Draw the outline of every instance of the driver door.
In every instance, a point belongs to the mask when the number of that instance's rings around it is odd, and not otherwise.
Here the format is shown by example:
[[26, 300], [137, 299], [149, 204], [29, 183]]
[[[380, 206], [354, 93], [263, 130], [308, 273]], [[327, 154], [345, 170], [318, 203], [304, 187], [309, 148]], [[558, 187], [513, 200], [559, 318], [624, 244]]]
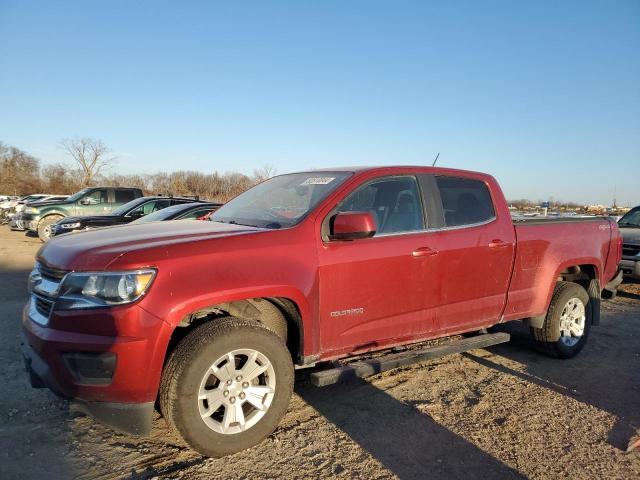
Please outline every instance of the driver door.
[[412, 174], [382, 177], [366, 182], [346, 197], [329, 216], [333, 216], [336, 212], [363, 211], [371, 213], [377, 224], [377, 233], [371, 238], [348, 241], [323, 241], [319, 252], [321, 348], [323, 352], [346, 352], [363, 351], [384, 344], [399, 342], [436, 329], [435, 302], [438, 287], [437, 282], [422, 282], [429, 267], [429, 255], [423, 255], [422, 250], [427, 234], [421, 192], [416, 178]]

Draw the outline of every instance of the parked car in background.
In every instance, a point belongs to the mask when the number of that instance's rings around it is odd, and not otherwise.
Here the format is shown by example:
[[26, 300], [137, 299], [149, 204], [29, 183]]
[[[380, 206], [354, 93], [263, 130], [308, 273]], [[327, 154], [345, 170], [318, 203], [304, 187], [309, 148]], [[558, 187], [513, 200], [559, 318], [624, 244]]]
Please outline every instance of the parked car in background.
[[24, 218], [24, 212], [27, 208], [36, 207], [44, 202], [55, 202], [67, 200], [68, 196], [66, 195], [52, 195], [45, 197], [41, 198], [35, 201], [31, 201], [22, 205], [22, 208], [14, 214], [9, 223], [10, 229], [16, 231], [22, 231], [26, 229], [24, 225], [23, 216]]
[[636, 280], [640, 280], [640, 206], [637, 206], [625, 214], [618, 222], [619, 227], [623, 238], [621, 268], [625, 276]]
[[157, 213], [173, 206], [181, 206], [194, 204], [196, 207], [202, 203], [197, 197], [146, 196], [138, 198], [127, 203], [117, 208], [107, 215], [85, 216], [72, 216], [64, 218], [51, 226], [51, 236], [55, 236], [66, 233], [108, 226], [124, 225], [136, 220], [145, 218], [150, 215]]
[[[84, 411], [123, 432], [149, 435], [156, 405], [172, 430], [197, 452], [216, 457], [234, 453], [258, 443], [273, 432], [287, 409], [294, 384], [294, 365], [303, 367], [422, 341], [482, 330], [506, 321], [525, 320], [530, 328], [533, 344], [544, 354], [558, 358], [573, 358], [585, 346], [593, 325], [599, 325], [601, 294], [617, 287], [621, 245], [617, 223], [605, 217], [512, 220], [503, 194], [495, 178], [481, 173], [430, 167], [381, 167], [294, 173], [273, 177], [232, 199], [203, 222], [156, 222], [110, 229], [109, 236], [98, 230], [54, 238], [40, 249], [29, 281], [30, 299], [23, 313], [23, 354], [31, 384], [73, 399]], [[310, 374], [312, 384], [380, 371], [384, 355]], [[505, 332], [478, 336], [483, 346], [506, 341]]]
[[41, 241], [47, 241], [51, 234], [51, 226], [66, 217], [82, 215], [107, 215], [118, 207], [144, 195], [139, 188], [117, 187], [90, 187], [82, 190], [72, 195], [62, 202], [43, 202], [39, 205], [26, 209], [23, 218], [26, 228], [30, 231], [38, 234]]
[[0, 224], [8, 223], [9, 219], [9, 214], [11, 210], [15, 205], [17, 201], [20, 197], [14, 196], [4, 196], [3, 195], [4, 199], [0, 201]]
[[19, 198], [15, 200], [8, 203], [8, 210], [6, 214], [6, 218], [9, 223], [15, 215], [20, 212], [23, 211], [25, 204], [34, 201], [42, 200], [42, 199], [52, 195], [50, 194], [31, 194]]
[[177, 205], [158, 211], [134, 221], [132, 224], [151, 223], [151, 222], [175, 220], [204, 220], [206, 216], [218, 209], [222, 204], [218, 203], [203, 202], [199, 203], [192, 203]]

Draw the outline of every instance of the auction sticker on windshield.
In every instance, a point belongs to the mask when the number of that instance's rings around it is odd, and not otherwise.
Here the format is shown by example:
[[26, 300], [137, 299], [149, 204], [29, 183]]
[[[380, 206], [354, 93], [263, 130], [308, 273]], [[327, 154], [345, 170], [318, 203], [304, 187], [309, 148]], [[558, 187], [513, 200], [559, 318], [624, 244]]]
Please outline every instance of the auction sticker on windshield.
[[312, 177], [307, 179], [299, 185], [324, 185], [328, 184], [333, 181], [336, 177]]

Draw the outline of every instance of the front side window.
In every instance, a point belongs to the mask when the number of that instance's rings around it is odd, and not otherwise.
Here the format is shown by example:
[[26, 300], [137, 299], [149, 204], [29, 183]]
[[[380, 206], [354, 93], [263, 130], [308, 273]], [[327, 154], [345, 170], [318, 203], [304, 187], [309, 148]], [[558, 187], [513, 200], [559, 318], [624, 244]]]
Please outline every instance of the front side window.
[[132, 211], [130, 215], [135, 216], [143, 216], [148, 215], [154, 212], [161, 210], [170, 206], [171, 200], [169, 199], [160, 199], [147, 202]]
[[194, 210], [185, 214], [185, 215], [179, 217], [180, 220], [190, 220], [197, 219], [211, 212], [212, 208], [211, 207], [207, 208]]
[[451, 227], [470, 225], [484, 222], [495, 218], [495, 213], [490, 193], [488, 188], [484, 182], [472, 179], [459, 177], [437, 176], [436, 181], [440, 195], [444, 213], [445, 225]]
[[640, 208], [635, 208], [631, 210], [620, 219], [618, 223], [620, 227], [625, 228], [640, 228]]
[[297, 224], [322, 201], [350, 176], [352, 172], [331, 172], [321, 171], [290, 174], [274, 177], [246, 191], [221, 207], [209, 218], [212, 221], [273, 229], [287, 228]]
[[82, 199], [82, 203], [88, 205], [96, 205], [106, 203], [108, 203], [108, 194], [106, 189], [101, 189], [93, 191], [87, 195]]
[[337, 208], [338, 212], [351, 212], [355, 211], [368, 212], [373, 216], [377, 226], [376, 236], [383, 234], [392, 234], [424, 230], [425, 226], [422, 204], [416, 179], [412, 176], [401, 176], [397, 177], [386, 177], [372, 181], [360, 187], [343, 200]]

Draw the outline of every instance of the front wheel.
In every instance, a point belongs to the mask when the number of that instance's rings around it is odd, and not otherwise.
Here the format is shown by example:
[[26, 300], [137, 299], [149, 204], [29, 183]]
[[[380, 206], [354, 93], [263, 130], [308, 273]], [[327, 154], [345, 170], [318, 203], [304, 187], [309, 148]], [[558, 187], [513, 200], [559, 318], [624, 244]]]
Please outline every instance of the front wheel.
[[258, 322], [228, 317], [208, 322], [190, 332], [176, 347], [165, 367], [160, 390], [160, 405], [162, 413], [171, 428], [193, 449], [207, 456], [218, 457], [238, 452], [257, 444], [274, 431], [286, 411], [292, 392], [294, 375], [291, 357], [281, 338]]
[[59, 215], [49, 215], [39, 221], [37, 228], [38, 235], [41, 241], [44, 242], [48, 241], [51, 237], [51, 226], [56, 223], [64, 217]]
[[581, 285], [571, 282], [559, 282], [556, 287], [546, 316], [542, 328], [531, 328], [531, 333], [535, 343], [536, 349], [548, 356], [565, 359], [574, 357], [580, 352], [586, 343], [590, 330], [592, 319], [592, 308], [587, 291]]

